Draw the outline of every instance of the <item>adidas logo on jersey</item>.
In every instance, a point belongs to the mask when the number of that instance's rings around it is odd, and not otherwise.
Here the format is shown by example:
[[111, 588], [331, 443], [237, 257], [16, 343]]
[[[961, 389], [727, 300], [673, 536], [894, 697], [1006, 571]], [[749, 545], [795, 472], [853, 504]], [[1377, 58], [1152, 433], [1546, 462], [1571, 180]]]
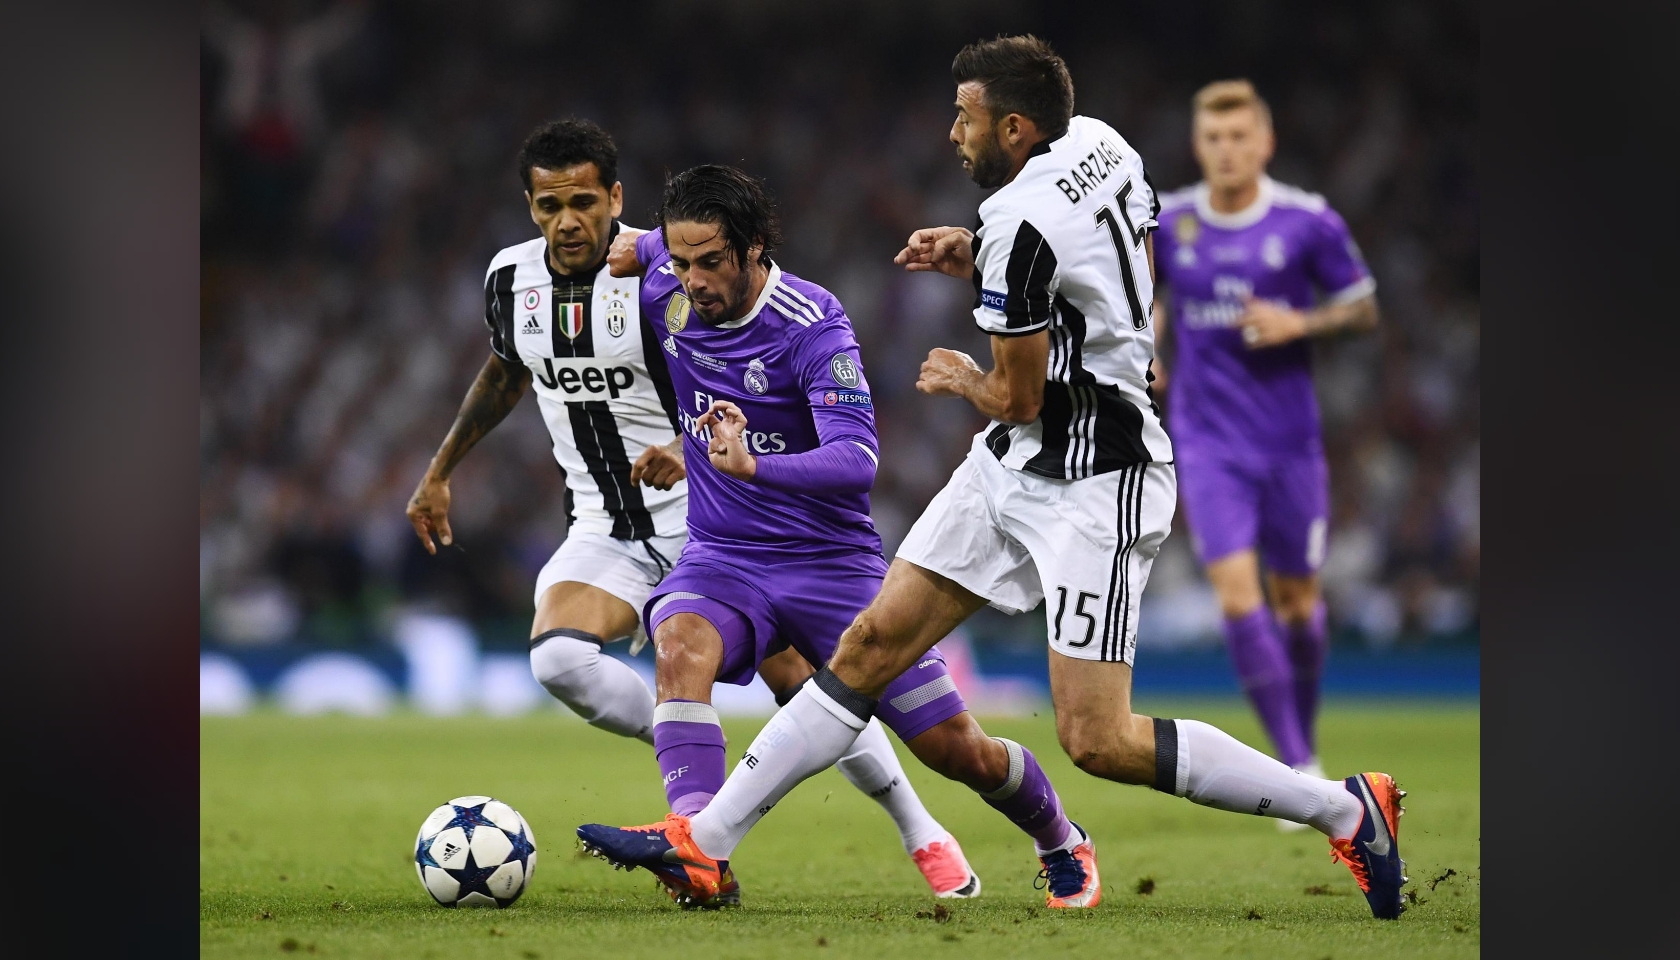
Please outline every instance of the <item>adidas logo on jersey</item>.
[[540, 335], [543, 333], [542, 327], [538, 321], [535, 315], [528, 315], [521, 331], [523, 334]]

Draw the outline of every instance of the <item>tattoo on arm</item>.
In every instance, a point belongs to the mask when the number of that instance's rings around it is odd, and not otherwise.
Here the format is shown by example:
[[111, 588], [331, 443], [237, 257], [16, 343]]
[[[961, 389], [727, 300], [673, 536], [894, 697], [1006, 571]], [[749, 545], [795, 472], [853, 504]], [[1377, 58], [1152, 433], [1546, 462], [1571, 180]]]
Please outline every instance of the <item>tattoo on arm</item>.
[[1374, 295], [1368, 295], [1349, 302], [1322, 306], [1304, 313], [1307, 336], [1319, 336], [1345, 331], [1368, 332], [1376, 327], [1378, 320], [1378, 310]]
[[470, 449], [506, 417], [523, 396], [530, 382], [531, 376], [528, 367], [509, 363], [493, 353], [480, 372], [466, 395], [455, 421], [432, 462], [432, 471], [446, 479]]

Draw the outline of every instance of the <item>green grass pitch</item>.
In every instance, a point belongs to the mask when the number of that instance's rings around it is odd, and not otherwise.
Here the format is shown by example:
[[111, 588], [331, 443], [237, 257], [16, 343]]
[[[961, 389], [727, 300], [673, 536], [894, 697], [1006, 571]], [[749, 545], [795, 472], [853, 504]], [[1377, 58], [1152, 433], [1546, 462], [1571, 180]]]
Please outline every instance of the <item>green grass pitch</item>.
[[[1480, 950], [1479, 713], [1475, 704], [1330, 704], [1321, 726], [1322, 756], [1333, 776], [1373, 768], [1391, 772], [1410, 793], [1400, 835], [1416, 899], [1398, 923], [1373, 920], [1347, 869], [1329, 862], [1327, 844], [1315, 831], [1282, 835], [1271, 821], [1218, 812], [1144, 789], [1099, 781], [1077, 771], [1056, 745], [1051, 717], [982, 720], [989, 731], [1032, 746], [1053, 779], [1068, 811], [1097, 841], [1105, 900], [1095, 911], [1046, 911], [1030, 842], [968, 791], [929, 773], [898, 747], [914, 784], [933, 813], [956, 834], [985, 884], [981, 899], [936, 902], [899, 846], [889, 818], [831, 769], [796, 789], [746, 840], [733, 860], [744, 889], [742, 909], [681, 913], [642, 870], [622, 874], [578, 853], [572, 830], [579, 822], [643, 823], [667, 811], [650, 748], [594, 730], [558, 711], [515, 718], [293, 718], [269, 713], [201, 722], [200, 937], [203, 957], [545, 958], [758, 957], [1022, 957], [1050, 949], [1067, 957], [1463, 957]], [[523, 898], [507, 911], [446, 910], [434, 905], [416, 879], [410, 852], [419, 822], [439, 803], [463, 794], [490, 794], [511, 803], [531, 821], [539, 849], [538, 870]], [[1255, 721], [1239, 703], [1140, 703], [1141, 712], [1208, 720], [1250, 743], [1265, 743]], [[758, 722], [726, 723], [732, 764], [750, 741]]]

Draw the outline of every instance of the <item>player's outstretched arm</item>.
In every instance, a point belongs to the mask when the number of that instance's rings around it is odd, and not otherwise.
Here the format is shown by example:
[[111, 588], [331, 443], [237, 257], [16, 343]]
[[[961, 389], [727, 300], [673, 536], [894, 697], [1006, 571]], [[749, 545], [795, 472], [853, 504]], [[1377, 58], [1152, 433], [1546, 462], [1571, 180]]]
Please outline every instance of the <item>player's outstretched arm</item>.
[[961, 227], [944, 226], [917, 230], [910, 236], [906, 246], [894, 257], [894, 263], [903, 266], [910, 272], [935, 271], [961, 279], [970, 279], [974, 268], [972, 240], [973, 232]]
[[662, 490], [668, 490], [687, 477], [683, 449], [683, 437], [679, 435], [668, 444], [649, 446], [631, 467], [630, 482]]
[[991, 337], [995, 367], [989, 371], [982, 370], [971, 356], [959, 351], [935, 348], [924, 363], [916, 387], [928, 395], [962, 397], [988, 418], [1010, 424], [1028, 424], [1036, 419], [1042, 406], [1048, 356], [1048, 332], [1040, 331], [1026, 336]]
[[432, 460], [407, 506], [407, 516], [428, 552], [435, 555], [434, 532], [445, 547], [453, 542], [448, 520], [450, 501], [449, 478], [453, 470], [475, 444], [506, 417], [522, 397], [529, 385], [531, 374], [526, 366], [509, 363], [493, 352], [467, 393], [452, 427]]

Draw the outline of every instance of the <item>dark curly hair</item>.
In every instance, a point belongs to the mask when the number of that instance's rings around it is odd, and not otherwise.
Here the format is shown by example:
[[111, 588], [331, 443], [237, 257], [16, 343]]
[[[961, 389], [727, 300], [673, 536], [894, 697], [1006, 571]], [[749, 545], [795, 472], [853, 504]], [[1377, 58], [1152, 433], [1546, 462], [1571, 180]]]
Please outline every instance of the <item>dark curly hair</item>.
[[534, 166], [550, 170], [558, 170], [588, 162], [596, 166], [603, 187], [610, 188], [618, 179], [618, 151], [612, 137], [601, 127], [589, 120], [565, 119], [544, 124], [531, 133], [523, 143], [518, 156], [519, 173], [527, 191], [532, 189], [531, 171]]
[[952, 65], [953, 80], [959, 84], [975, 80], [984, 86], [983, 98], [995, 121], [1013, 112], [1030, 119], [1047, 138], [1054, 139], [1066, 133], [1074, 106], [1074, 87], [1065, 63], [1044, 40], [1028, 35], [1004, 36], [967, 45], [957, 54]]
[[718, 224], [734, 261], [744, 268], [751, 246], [762, 243], [763, 250], [758, 259], [767, 268], [771, 262], [770, 254], [782, 241], [775, 203], [761, 181], [734, 167], [707, 163], [682, 172], [667, 180], [660, 208], [654, 218], [668, 244], [665, 228], [675, 221]]

